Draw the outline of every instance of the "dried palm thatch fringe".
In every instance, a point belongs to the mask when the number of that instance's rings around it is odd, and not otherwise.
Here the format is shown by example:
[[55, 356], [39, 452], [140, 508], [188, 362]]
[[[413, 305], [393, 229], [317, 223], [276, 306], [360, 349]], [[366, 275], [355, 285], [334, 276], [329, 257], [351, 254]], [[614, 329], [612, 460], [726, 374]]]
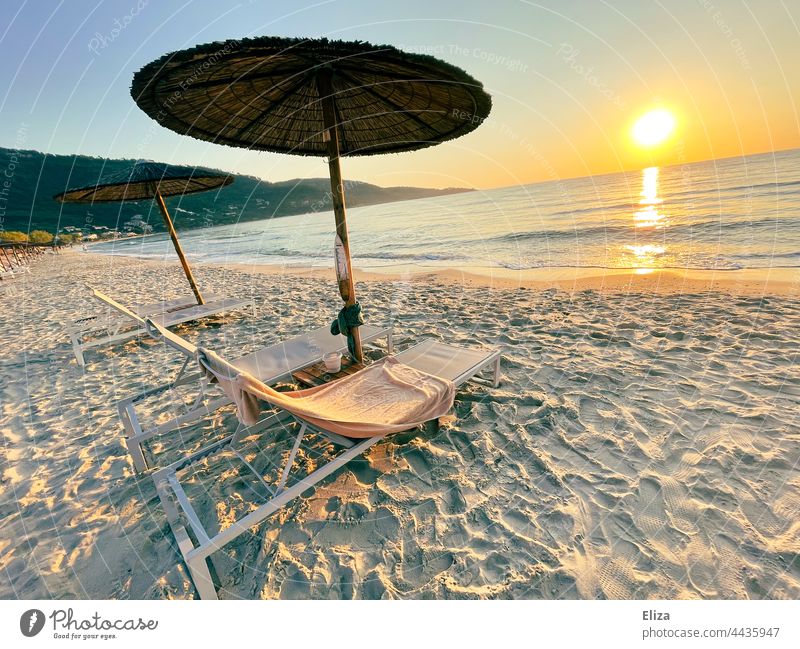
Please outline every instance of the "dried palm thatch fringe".
[[234, 179], [229, 175], [192, 167], [168, 165], [149, 161], [138, 160], [128, 169], [102, 177], [95, 184], [79, 188], [70, 189], [53, 197], [60, 202], [74, 202], [83, 203], [133, 201], [154, 198], [157, 192], [164, 196], [185, 195], [217, 188], [230, 184]]
[[326, 156], [328, 152], [323, 136], [325, 130], [318, 80], [321, 70], [330, 70], [341, 156], [367, 155], [420, 149], [462, 136], [478, 127], [491, 111], [491, 99], [479, 82], [461, 69], [430, 56], [405, 53], [391, 46], [354, 42], [264, 37], [206, 44], [164, 56], [142, 68], [134, 77], [131, 93], [137, 104], [150, 116], [168, 129], [200, 139], [230, 146], [303, 155]]

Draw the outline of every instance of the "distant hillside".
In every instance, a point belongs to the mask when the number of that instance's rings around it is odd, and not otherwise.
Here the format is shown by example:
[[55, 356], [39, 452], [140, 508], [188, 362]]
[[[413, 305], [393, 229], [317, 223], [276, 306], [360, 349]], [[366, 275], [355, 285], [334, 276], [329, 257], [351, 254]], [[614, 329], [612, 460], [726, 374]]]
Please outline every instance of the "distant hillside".
[[[94, 184], [100, 177], [128, 167], [133, 161], [80, 156], [49, 155], [34, 151], [18, 151], [0, 147], [0, 167], [7, 172], [0, 176], [0, 214], [2, 229], [26, 231], [40, 229], [52, 231], [69, 226], [83, 228], [90, 225], [122, 229], [124, 224], [139, 215], [157, 231], [164, 229], [159, 212], [148, 202], [117, 204], [58, 204], [52, 197], [68, 188]], [[330, 184], [327, 178], [302, 179], [272, 183], [254, 177], [232, 174], [235, 182], [218, 192], [213, 191], [166, 200], [177, 226], [184, 229], [213, 224], [226, 224], [330, 209]], [[352, 207], [472, 191], [461, 187], [440, 190], [410, 187], [396, 187], [384, 188], [363, 182], [347, 181], [346, 186], [348, 205]]]

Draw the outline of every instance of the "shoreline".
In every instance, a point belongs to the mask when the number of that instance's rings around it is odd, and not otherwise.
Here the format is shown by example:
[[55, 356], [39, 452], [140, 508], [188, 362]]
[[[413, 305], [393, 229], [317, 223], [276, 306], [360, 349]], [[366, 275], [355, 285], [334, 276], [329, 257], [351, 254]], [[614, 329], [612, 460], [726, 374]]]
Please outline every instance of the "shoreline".
[[[553, 289], [569, 292], [592, 290], [606, 292], [686, 293], [714, 291], [746, 295], [800, 295], [800, 269], [750, 269], [722, 271], [679, 269], [609, 269], [587, 268], [550, 268], [515, 270], [499, 268], [469, 269], [408, 266], [392, 266], [391, 271], [367, 267], [354, 269], [355, 281], [386, 281], [419, 283], [434, 282], [504, 290], [513, 289], [548, 290]], [[293, 267], [265, 264], [207, 264], [230, 269], [239, 269], [264, 275], [287, 274], [333, 280], [335, 276], [333, 268]]]
[[[504, 290], [525, 289], [540, 291], [554, 289], [567, 292], [585, 291], [670, 294], [675, 293], [722, 292], [740, 295], [800, 296], [800, 268], [777, 268], [725, 270], [661, 269], [613, 269], [558, 267], [517, 270], [498, 268], [461, 268], [407, 265], [387, 267], [355, 267], [354, 272], [356, 282], [383, 281], [413, 283], [437, 283]], [[198, 267], [221, 268], [264, 275], [288, 275], [335, 281], [334, 268], [269, 264], [190, 262]], [[78, 251], [74, 254], [91, 254], [110, 258], [119, 257], [136, 259], [142, 264], [178, 264], [177, 260], [162, 261], [131, 256]]]

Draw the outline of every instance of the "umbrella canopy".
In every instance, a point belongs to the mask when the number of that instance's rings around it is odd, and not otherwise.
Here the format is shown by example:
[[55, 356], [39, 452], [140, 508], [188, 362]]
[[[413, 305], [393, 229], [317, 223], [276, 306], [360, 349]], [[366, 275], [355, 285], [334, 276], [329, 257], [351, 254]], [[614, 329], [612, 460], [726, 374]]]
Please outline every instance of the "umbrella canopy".
[[459, 68], [429, 56], [405, 53], [391, 46], [376, 46], [368, 43], [265, 37], [212, 43], [168, 54], [144, 67], [134, 75], [131, 91], [134, 100], [148, 115], [169, 129], [204, 140], [248, 149], [328, 157], [331, 180], [331, 194], [336, 223], [336, 265], [340, 293], [346, 305], [338, 319], [338, 329], [347, 334], [354, 357], [362, 359], [357, 327], [361, 318], [353, 284], [339, 156], [367, 155], [420, 149], [462, 136], [478, 127], [491, 111], [491, 99], [480, 83]]
[[234, 180], [230, 175], [181, 166], [174, 166], [148, 161], [138, 160], [129, 168], [103, 177], [94, 185], [71, 189], [54, 196], [55, 201], [86, 203], [131, 201], [155, 199], [158, 205], [175, 249], [190, 285], [199, 304], [204, 304], [203, 299], [181, 247], [173, 224], [163, 199], [164, 196], [183, 195], [210, 190], [230, 184]]
[[102, 177], [95, 184], [79, 188], [72, 188], [53, 197], [56, 201], [86, 203], [132, 201], [151, 199], [159, 192], [162, 196], [185, 195], [205, 191], [227, 185], [233, 182], [233, 178], [226, 174], [208, 171], [186, 166], [176, 166], [142, 160], [138, 160], [131, 167]]
[[376, 46], [368, 43], [267, 37], [206, 44], [166, 55], [144, 67], [134, 76], [131, 92], [139, 107], [162, 125], [176, 132], [212, 142], [257, 150], [326, 157], [329, 151], [323, 137], [326, 125], [318, 80], [329, 72], [341, 155], [364, 155], [420, 149], [464, 135], [476, 128], [491, 110], [491, 99], [479, 82], [460, 69], [428, 55], [409, 54], [387, 45]]

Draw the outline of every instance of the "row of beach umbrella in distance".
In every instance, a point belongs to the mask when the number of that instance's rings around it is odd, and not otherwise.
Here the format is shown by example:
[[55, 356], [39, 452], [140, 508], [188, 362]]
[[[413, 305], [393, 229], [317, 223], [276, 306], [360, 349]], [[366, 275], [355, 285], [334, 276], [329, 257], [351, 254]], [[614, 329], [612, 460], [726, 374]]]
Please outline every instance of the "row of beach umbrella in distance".
[[[141, 109], [166, 128], [201, 140], [254, 150], [327, 157], [336, 230], [334, 253], [339, 292], [344, 305], [331, 329], [347, 336], [351, 355], [359, 361], [363, 360], [358, 326], [363, 320], [353, 281], [340, 157], [410, 151], [431, 146], [465, 135], [481, 124], [491, 111], [491, 99], [480, 83], [459, 68], [430, 56], [405, 53], [391, 46], [377, 46], [362, 42], [265, 37], [211, 43], [165, 55], [135, 73], [130, 94]], [[95, 185], [65, 191], [54, 198], [62, 202], [156, 201], [188, 281], [199, 304], [203, 302], [163, 198], [216, 189], [233, 181], [229, 175], [198, 169], [138, 161], [131, 168], [99, 180]]]

